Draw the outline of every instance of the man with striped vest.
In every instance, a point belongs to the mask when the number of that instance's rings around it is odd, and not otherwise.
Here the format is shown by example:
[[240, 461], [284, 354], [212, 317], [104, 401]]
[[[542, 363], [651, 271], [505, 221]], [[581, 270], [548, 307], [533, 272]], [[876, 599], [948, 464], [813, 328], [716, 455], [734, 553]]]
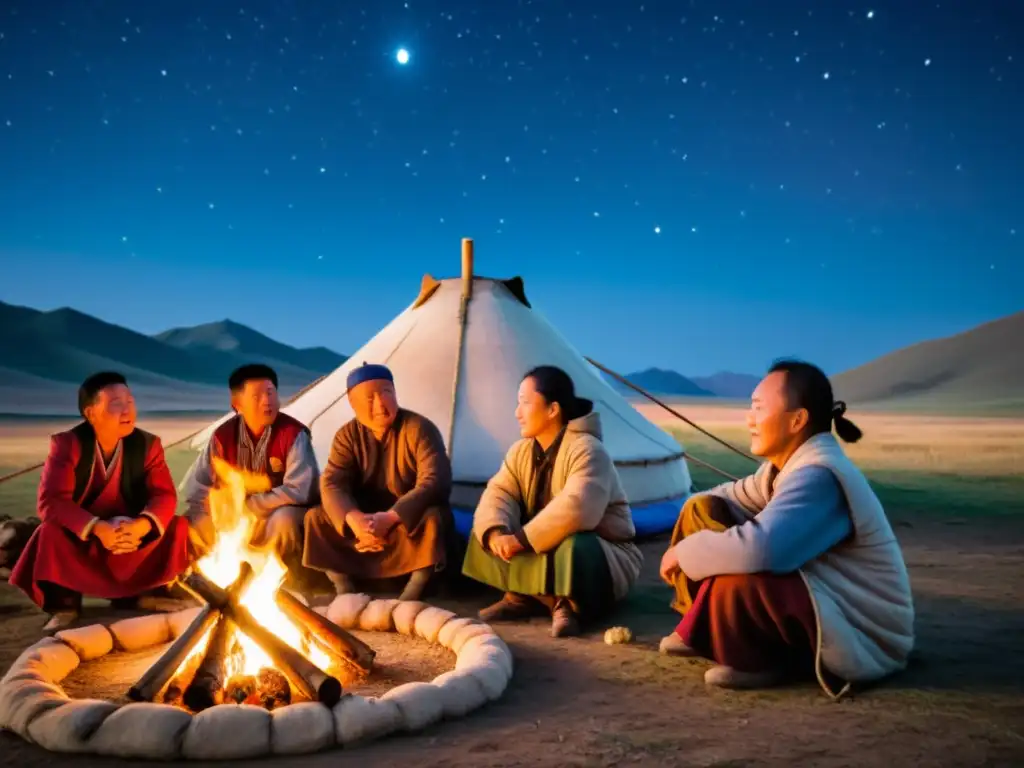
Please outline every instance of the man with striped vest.
[[249, 545], [257, 550], [273, 551], [290, 570], [301, 564], [304, 517], [308, 508], [319, 501], [319, 472], [312, 446], [310, 432], [307, 426], [280, 411], [277, 373], [264, 364], [250, 364], [238, 368], [229, 377], [232, 407], [236, 414], [217, 428], [189, 473], [184, 489], [194, 548], [201, 557], [216, 541], [216, 521], [209, 505], [210, 492], [220, 480], [214, 466], [214, 456], [237, 470], [269, 480], [269, 490], [247, 492], [246, 511], [253, 517]]

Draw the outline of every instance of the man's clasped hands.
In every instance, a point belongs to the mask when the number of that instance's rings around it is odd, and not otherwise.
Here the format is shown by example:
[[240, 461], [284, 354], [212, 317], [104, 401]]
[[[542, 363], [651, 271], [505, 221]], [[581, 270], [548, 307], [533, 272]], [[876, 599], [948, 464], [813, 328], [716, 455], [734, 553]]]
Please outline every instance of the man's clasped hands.
[[398, 515], [393, 509], [388, 511], [368, 514], [357, 511], [350, 512], [346, 517], [346, 522], [357, 539], [355, 547], [358, 552], [378, 552], [384, 549], [388, 533], [401, 521]]
[[133, 518], [123, 517], [97, 521], [91, 531], [104, 548], [114, 554], [125, 554], [135, 552], [140, 546], [143, 540], [153, 529], [153, 522], [146, 515]]

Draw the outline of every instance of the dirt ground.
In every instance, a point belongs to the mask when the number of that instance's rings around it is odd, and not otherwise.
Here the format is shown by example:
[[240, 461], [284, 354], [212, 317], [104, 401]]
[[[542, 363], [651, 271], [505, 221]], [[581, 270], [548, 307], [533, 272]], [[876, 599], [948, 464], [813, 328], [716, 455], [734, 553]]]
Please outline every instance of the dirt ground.
[[[346, 758], [370, 764], [413, 762], [418, 766], [608, 766], [620, 764], [718, 766], [800, 764], [820, 766], [931, 765], [1024, 765], [1024, 663], [1020, 651], [1024, 628], [1024, 522], [1004, 518], [975, 526], [937, 522], [902, 524], [898, 529], [913, 579], [918, 611], [919, 649], [906, 673], [842, 702], [833, 704], [812, 682], [764, 692], [708, 691], [701, 678], [707, 662], [663, 658], [656, 653], [657, 640], [673, 626], [668, 589], [659, 583], [656, 571], [664, 540], [645, 543], [646, 568], [641, 582], [621, 612], [582, 638], [552, 641], [542, 620], [520, 626], [496, 625], [516, 656], [516, 672], [503, 698], [461, 720], [443, 723], [419, 735], [390, 738], [358, 749], [356, 755], [331, 752], [274, 763], [331, 766]], [[404, 639], [366, 634], [365, 639], [381, 647], [382, 681], [428, 680], [451, 665], [448, 653], [403, 643]], [[0, 669], [5, 669], [23, 648], [38, 639], [44, 616], [1, 593]], [[29, 767], [55, 764], [88, 768], [129, 764], [83, 756], [54, 756], [9, 734], [0, 734], [0, 763]], [[628, 624], [637, 636], [632, 646], [606, 646], [600, 632], [612, 624]], [[121, 679], [108, 690], [112, 699], [146, 666], [144, 658], [116, 670]], [[468, 616], [489, 597], [439, 602]], [[89, 695], [84, 677], [67, 681], [77, 695]]]

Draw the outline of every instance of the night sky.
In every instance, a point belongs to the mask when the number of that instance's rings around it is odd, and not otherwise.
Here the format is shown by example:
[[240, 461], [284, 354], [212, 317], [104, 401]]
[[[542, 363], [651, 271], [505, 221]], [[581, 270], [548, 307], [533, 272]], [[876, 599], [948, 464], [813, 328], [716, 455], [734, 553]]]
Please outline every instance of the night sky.
[[229, 317], [293, 345], [324, 345], [349, 354], [415, 298], [424, 271], [441, 278], [459, 273], [460, 237], [474, 237], [479, 274], [525, 277], [528, 298], [584, 353], [627, 371], [655, 365], [697, 375], [725, 369], [758, 373], [775, 356], [795, 353], [836, 373], [904, 344], [957, 331], [1024, 307], [1024, 4], [1015, 1], [789, 2], [423, 0], [228, 2], [6, 1], [0, 4], [0, 299], [45, 309], [68, 305], [147, 333]]

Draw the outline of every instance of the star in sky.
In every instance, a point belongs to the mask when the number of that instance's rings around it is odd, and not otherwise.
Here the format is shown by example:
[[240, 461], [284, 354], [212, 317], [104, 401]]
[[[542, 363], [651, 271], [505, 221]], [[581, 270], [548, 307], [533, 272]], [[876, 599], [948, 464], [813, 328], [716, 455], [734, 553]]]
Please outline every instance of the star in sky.
[[[0, 209], [13, 213], [0, 231], [0, 257], [14, 265], [0, 289], [0, 299], [37, 305], [71, 304], [134, 327], [199, 323], [216, 309], [290, 343], [351, 351], [398, 311], [422, 273], [451, 274], [460, 236], [477, 237], [477, 256], [489, 275], [524, 275], [546, 313], [582, 350], [612, 343], [626, 368], [660, 364], [696, 372], [721, 366], [752, 369], [764, 362], [749, 330], [773, 312], [793, 324], [792, 349], [830, 368], [851, 365], [904, 343], [958, 329], [1020, 307], [1024, 272], [1017, 233], [1024, 215], [1017, 188], [1024, 173], [1024, 83], [1014, 30], [1024, 26], [1019, 4], [944, 4], [849, 8], [828, 4], [598, 4], [585, 10], [543, 3], [385, 3], [340, 8], [253, 1], [187, 12], [121, 0], [60, 6], [10, 0], [0, 12]], [[278, 289], [303, 296], [302, 305], [360, 307], [340, 323], [316, 322], [302, 314], [266, 313], [237, 292], [224, 299], [215, 286], [244, 271], [257, 271]], [[129, 264], [132, 280], [160, 285], [160, 299], [113, 305], [101, 299], [102, 281], [66, 267], [72, 255], [107, 275]], [[682, 299], [715, 315], [715, 340], [637, 331], [662, 324]], [[622, 306], [622, 315], [586, 311], [593, 306]]]

